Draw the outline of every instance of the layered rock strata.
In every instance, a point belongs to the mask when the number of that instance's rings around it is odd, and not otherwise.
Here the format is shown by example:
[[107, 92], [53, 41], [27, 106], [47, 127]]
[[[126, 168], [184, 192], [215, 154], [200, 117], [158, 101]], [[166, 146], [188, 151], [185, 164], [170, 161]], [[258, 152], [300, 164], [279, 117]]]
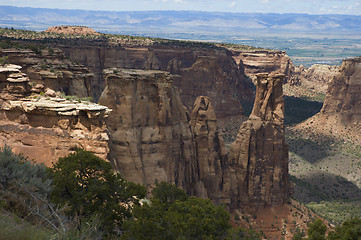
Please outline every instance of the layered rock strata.
[[106, 87], [99, 99], [99, 103], [108, 107], [113, 110], [107, 121], [107, 126], [110, 133], [110, 159], [126, 180], [147, 185], [152, 185], [157, 181], [166, 181], [175, 184], [184, 189], [189, 193], [199, 195], [204, 195], [203, 186], [198, 186], [199, 181], [197, 173], [199, 171], [195, 161], [193, 137], [189, 122], [189, 115], [181, 101], [179, 95], [172, 82], [172, 76], [165, 72], [153, 70], [141, 70], [108, 69], [104, 72], [106, 76]]
[[207, 193], [202, 197], [207, 197], [218, 203], [222, 202], [224, 199], [223, 193], [222, 195], [224, 180], [224, 169], [226, 169], [227, 159], [227, 152], [223, 140], [218, 131], [217, 125], [217, 121], [214, 110], [209, 98], [204, 96], [201, 96], [196, 99], [191, 115], [191, 127], [194, 137], [195, 153], [195, 157], [197, 164], [199, 167], [199, 179], [205, 187]]
[[361, 122], [361, 99], [360, 95], [361, 89], [361, 57], [344, 60], [339, 72], [333, 79], [329, 86], [324, 104], [321, 113], [328, 115], [338, 115], [346, 125], [353, 125], [356, 127], [360, 126]]
[[233, 57], [237, 63], [243, 65], [245, 70], [245, 74], [253, 79], [256, 79], [256, 74], [263, 73], [267, 73], [274, 72], [285, 75], [285, 82], [291, 81], [294, 68], [294, 66], [288, 55], [284, 51], [268, 50], [261, 50], [241, 51], [237, 51], [232, 51]]
[[[110, 112], [108, 108], [89, 102], [71, 101], [57, 97], [43, 96], [38, 94], [32, 95], [32, 91], [37, 89], [30, 86], [29, 79], [25, 74], [20, 71], [21, 67], [13, 64], [0, 68], [0, 144], [1, 146], [8, 145], [17, 153], [21, 153], [30, 158], [48, 165], [71, 152], [74, 147], [80, 147], [93, 152], [103, 158], [106, 159], [109, 150], [107, 141], [108, 135], [104, 120]], [[48, 89], [47, 93], [56, 94], [53, 90]]]
[[326, 93], [329, 84], [338, 73], [341, 67], [339, 66], [315, 64], [308, 68], [303, 67], [302, 65], [294, 68], [291, 79], [293, 79], [289, 82], [293, 85], [301, 85], [309, 89], [314, 90], [321, 93]]
[[0, 49], [0, 55], [8, 57], [9, 62], [18, 65], [22, 67], [22, 72], [28, 76], [30, 80], [30, 84], [34, 86], [41, 83], [44, 87], [38, 91], [40, 92], [47, 88], [62, 92], [66, 95], [75, 95], [79, 97], [88, 97], [92, 95], [91, 82], [93, 82], [94, 74], [89, 71], [86, 67], [75, 63], [66, 58], [60, 50], [50, 48], [42, 50], [41, 54], [37, 54], [31, 50], [17, 49]]
[[209, 198], [218, 203], [224, 202], [232, 209], [248, 207], [255, 209], [259, 207], [281, 205], [285, 202], [288, 195], [288, 151], [284, 135], [284, 107], [282, 91], [282, 86], [284, 75], [258, 75], [256, 102], [250, 119], [243, 124], [235, 141], [232, 146], [228, 161], [227, 153], [223, 140], [218, 131], [216, 116], [209, 98], [204, 96], [197, 97], [190, 117], [181, 101], [178, 93], [172, 82], [173, 76], [166, 72], [151, 70], [107, 69], [105, 73], [107, 85], [100, 98], [100, 102], [113, 110], [106, 123], [110, 133], [110, 160], [127, 180], [151, 186], [158, 181], [166, 181], [175, 184], [190, 193], [200, 197]]
[[248, 206], [254, 209], [260, 207], [278, 205], [282, 205], [288, 197], [288, 148], [285, 142], [284, 127], [284, 103], [282, 89], [283, 80], [285, 76], [278, 74], [258, 74], [256, 81], [256, 97], [252, 113], [247, 121], [243, 123], [235, 141], [231, 146], [229, 157], [230, 175], [230, 191], [227, 195], [231, 195], [231, 208], [238, 208], [242, 206]]
[[65, 45], [61, 47], [68, 57], [77, 61], [88, 67], [96, 74], [92, 85], [92, 89], [100, 94], [105, 86], [103, 69], [116, 67], [120, 68], [158, 70], [167, 71], [174, 75], [180, 75], [174, 78], [174, 83], [178, 88], [183, 102], [188, 109], [191, 110], [194, 102], [197, 97], [201, 95], [209, 96], [214, 105], [217, 118], [227, 117], [230, 115], [239, 117], [242, 113], [242, 108], [240, 101], [246, 100], [249, 101], [253, 98], [252, 82], [245, 78], [243, 67], [236, 64], [230, 51], [223, 49], [200, 47], [191, 47], [192, 44], [179, 46], [175, 43], [173, 47], [165, 44], [136, 46], [132, 45], [125, 45], [121, 47], [88, 47], [80, 46], [74, 47]]
[[60, 34], [65, 34], [82, 35], [102, 35], [93, 29], [88, 27], [72, 26], [54, 26], [56, 27], [51, 27], [44, 31], [46, 32]]

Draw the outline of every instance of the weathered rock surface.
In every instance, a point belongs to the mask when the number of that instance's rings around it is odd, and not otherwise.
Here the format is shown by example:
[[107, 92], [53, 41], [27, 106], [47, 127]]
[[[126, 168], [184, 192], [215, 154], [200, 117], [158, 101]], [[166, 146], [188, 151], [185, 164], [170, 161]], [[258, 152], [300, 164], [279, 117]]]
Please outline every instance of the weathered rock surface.
[[29, 96], [32, 88], [29, 83], [29, 79], [25, 74], [20, 71], [21, 67], [13, 64], [0, 68], [0, 146], [7, 144], [17, 153], [21, 153], [30, 158], [43, 163], [49, 166], [60, 157], [65, 156], [71, 152], [74, 147], [82, 147], [87, 150], [91, 151], [105, 159], [108, 153], [108, 135], [104, 120], [110, 112], [109, 108], [92, 103], [86, 102], [70, 101], [56, 97], [52, 98], [47, 96], [35, 95]]
[[291, 80], [294, 67], [293, 63], [288, 56], [285, 51], [267, 50], [261, 50], [241, 51], [237, 51], [232, 51], [233, 57], [238, 64], [242, 64], [245, 70], [245, 74], [254, 80], [256, 78], [256, 74], [261, 73], [269, 73], [273, 72], [285, 75], [285, 81], [288, 82]]
[[121, 172], [125, 179], [146, 185], [152, 185], [157, 181], [165, 181], [173, 183], [190, 193], [200, 197], [207, 197], [216, 202], [226, 202], [232, 210], [246, 206], [255, 209], [266, 206], [282, 205], [288, 196], [288, 149], [285, 143], [284, 130], [284, 106], [282, 88], [284, 75], [258, 75], [256, 100], [252, 115], [242, 126], [235, 142], [231, 147], [231, 151], [228, 162], [225, 146], [217, 128], [216, 116], [209, 98], [204, 96], [197, 97], [190, 118], [172, 82], [172, 75], [161, 71], [147, 70], [109, 69], [105, 71], [107, 86], [100, 98], [100, 102], [113, 110], [108, 119], [107, 124], [110, 134], [110, 158], [117, 169]]
[[64, 54], [60, 50], [52, 49], [52, 53], [47, 50], [43, 50], [41, 55], [36, 54], [32, 51], [19, 49], [0, 49], [0, 54], [3, 56], [7, 56], [10, 62], [14, 64], [22, 66], [22, 72], [28, 76], [32, 85], [35, 86], [39, 84], [44, 86], [42, 88], [38, 88], [38, 92], [44, 92], [46, 88], [48, 88], [62, 92], [67, 95], [75, 95], [79, 97], [86, 97], [91, 96], [91, 82], [93, 81], [94, 75], [84, 66], [76, 64], [65, 58]]
[[110, 135], [110, 159], [121, 173], [127, 180], [147, 185], [152, 185], [157, 181], [166, 181], [175, 184], [190, 193], [197, 194], [194, 190], [203, 191], [203, 186], [197, 187], [198, 179], [198, 166], [195, 164], [193, 138], [189, 122], [189, 115], [181, 101], [179, 95], [172, 82], [172, 76], [165, 72], [152, 70], [137, 70], [111, 69], [105, 71], [106, 77], [106, 87], [100, 98], [99, 103], [113, 109], [107, 121], [107, 125]]
[[238, 68], [233, 59], [225, 55], [219, 56], [208, 56], [198, 57], [195, 62], [191, 67], [182, 69], [179, 73], [182, 77], [175, 80], [176, 86], [180, 88], [183, 103], [187, 106], [189, 106], [195, 102], [195, 96], [199, 96], [206, 95], [214, 104], [214, 108], [217, 118], [225, 118], [233, 116], [240, 116], [242, 113], [242, 107], [240, 103], [240, 99], [246, 99], [250, 96], [242, 96], [242, 94], [250, 94], [243, 84], [240, 80], [244, 78], [244, 74], [243, 69]]
[[256, 97], [252, 113], [247, 121], [243, 123], [240, 129], [236, 140], [231, 146], [229, 158], [230, 172], [230, 192], [225, 194], [231, 195], [231, 208], [237, 208], [245, 205], [255, 209], [259, 207], [281, 205], [285, 203], [288, 195], [288, 148], [285, 142], [284, 127], [284, 103], [282, 89], [282, 85], [285, 75], [269, 74], [258, 74], [256, 85], [257, 86]]
[[339, 115], [342, 119], [342, 121], [348, 125], [360, 126], [361, 122], [361, 58], [352, 58], [350, 59], [344, 60], [339, 72], [333, 79], [329, 86], [324, 104], [321, 113], [327, 115]]
[[290, 84], [295, 85], [301, 85], [309, 89], [314, 90], [321, 93], [326, 93], [327, 91], [328, 85], [339, 72], [340, 66], [326, 65], [319, 64], [315, 64], [308, 68], [303, 67], [302, 65], [294, 68], [291, 79]]
[[194, 102], [197, 97], [201, 95], [208, 96], [214, 104], [217, 117], [240, 116], [242, 112], [240, 101], [245, 100], [250, 101], [253, 97], [252, 83], [244, 77], [243, 66], [238, 66], [233, 60], [231, 52], [225, 49], [209, 48], [203, 47], [173, 46], [161, 45], [150, 45], [136, 46], [132, 45], [120, 47], [88, 47], [80, 46], [74, 47], [65, 45], [61, 47], [66, 55], [88, 67], [95, 73], [95, 77], [92, 83], [92, 89], [100, 95], [105, 86], [103, 71], [105, 69], [114, 67], [132, 69], [143, 69], [169, 71], [172, 74], [180, 75], [174, 79], [174, 83], [178, 88], [183, 102], [190, 111]]
[[9, 100], [15, 99], [21, 97], [23, 97], [30, 94], [30, 90], [31, 88], [29, 84], [29, 80], [25, 74], [20, 71], [22, 67], [17, 65], [15, 65], [11, 64], [0, 67], [0, 99]]
[[55, 27], [51, 27], [46, 30], [45, 31], [45, 32], [61, 34], [66, 34], [83, 35], [101, 35], [93, 29], [88, 27], [76, 26], [53, 26]]
[[217, 121], [213, 107], [209, 98], [204, 96], [201, 96], [196, 99], [191, 116], [191, 127], [194, 135], [195, 153], [195, 158], [199, 167], [199, 179], [205, 187], [207, 194], [201, 197], [207, 197], [218, 203], [223, 202], [223, 197], [222, 193], [223, 189], [223, 172], [226, 167], [227, 161], [227, 152], [223, 140], [218, 131], [217, 126]]

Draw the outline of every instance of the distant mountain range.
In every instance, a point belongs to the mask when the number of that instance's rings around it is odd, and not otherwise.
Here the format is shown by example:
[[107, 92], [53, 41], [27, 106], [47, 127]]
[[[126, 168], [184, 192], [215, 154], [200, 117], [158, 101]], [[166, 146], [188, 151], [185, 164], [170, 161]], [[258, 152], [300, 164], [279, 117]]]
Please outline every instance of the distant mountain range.
[[151, 35], [155, 33], [162, 33], [167, 34], [171, 33], [202, 34], [223, 34], [258, 33], [268, 34], [277, 33], [288, 33], [293, 34], [297, 33], [314, 34], [361, 34], [361, 16], [349, 15], [318, 15], [300, 14], [252, 13], [199, 12], [189, 11], [126, 11], [121, 12], [107, 11], [69, 10], [4, 6], [0, 6], [0, 27], [6, 27], [23, 28], [35, 30], [44, 30], [51, 26], [60, 25], [78, 25], [91, 27], [100, 32], [109, 33], [136, 34], [146, 34]]

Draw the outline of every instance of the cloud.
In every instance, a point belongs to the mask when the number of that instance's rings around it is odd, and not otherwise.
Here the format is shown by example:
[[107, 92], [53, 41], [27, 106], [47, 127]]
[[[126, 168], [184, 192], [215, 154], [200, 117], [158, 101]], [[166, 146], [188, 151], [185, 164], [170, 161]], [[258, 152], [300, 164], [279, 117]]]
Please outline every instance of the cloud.
[[271, 1], [269, 0], [261, 0], [262, 3], [269, 3]]
[[230, 8], [236, 7], [235, 6], [237, 2], [236, 1], [232, 1], [229, 5], [229, 9]]

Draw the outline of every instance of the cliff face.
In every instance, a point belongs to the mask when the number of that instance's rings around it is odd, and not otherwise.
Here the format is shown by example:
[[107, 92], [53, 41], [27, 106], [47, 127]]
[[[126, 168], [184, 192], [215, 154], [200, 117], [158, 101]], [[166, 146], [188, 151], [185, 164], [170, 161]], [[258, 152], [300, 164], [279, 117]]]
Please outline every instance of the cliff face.
[[307, 88], [318, 91], [316, 92], [326, 93], [329, 84], [338, 73], [341, 66], [323, 65], [319, 64], [315, 64], [310, 67], [306, 68], [302, 66], [294, 68], [292, 75], [292, 80], [289, 82], [293, 85], [302, 85]]
[[52, 89], [55, 91], [60, 91], [67, 95], [75, 95], [79, 97], [87, 97], [91, 95], [91, 88], [90, 84], [93, 80], [94, 76], [86, 67], [76, 64], [65, 58], [65, 57], [61, 51], [53, 49], [52, 52], [47, 49], [43, 50], [41, 54], [36, 54], [32, 51], [28, 50], [6, 49], [0, 49], [0, 54], [3, 56], [7, 56], [10, 63], [22, 66], [22, 71], [29, 77], [31, 86], [39, 84], [43, 85], [39, 88], [39, 92], [45, 92], [46, 87]]
[[344, 60], [339, 72], [333, 79], [329, 86], [324, 104], [321, 113], [328, 115], [337, 115], [341, 117], [342, 121], [348, 125], [354, 124], [356, 127], [360, 125], [361, 119], [361, 99], [360, 95], [361, 89], [361, 58], [352, 58], [350, 59]]
[[173, 183], [190, 193], [194, 193], [193, 189], [198, 180], [197, 173], [199, 168], [195, 164], [193, 138], [189, 122], [189, 116], [172, 82], [172, 76], [164, 72], [152, 70], [114, 70], [106, 70], [106, 87], [101, 96], [99, 102], [113, 110], [107, 121], [107, 125], [110, 133], [110, 159], [127, 180], [147, 185], [151, 185], [158, 181], [165, 181]]
[[231, 206], [238, 207], [245, 205], [254, 208], [276, 205], [282, 205], [288, 197], [288, 148], [285, 142], [284, 127], [284, 103], [282, 89], [282, 84], [284, 79], [284, 75], [276, 75], [258, 74], [256, 84], [257, 88], [255, 101], [252, 113], [247, 121], [243, 123], [235, 141], [231, 146], [229, 158], [229, 163], [231, 171], [230, 177], [232, 179], [230, 184]]
[[166, 72], [151, 70], [130, 70], [110, 69], [105, 71], [107, 86], [100, 98], [100, 102], [113, 110], [107, 121], [110, 137], [110, 159], [122, 174], [125, 179], [146, 185], [152, 185], [157, 181], [168, 181], [199, 197], [207, 197], [216, 202], [226, 202], [232, 210], [246, 206], [254, 209], [265, 206], [281, 205], [285, 202], [288, 195], [288, 152], [284, 136], [284, 107], [282, 91], [282, 86], [284, 75], [259, 75], [257, 81], [257, 91], [255, 105], [250, 119], [243, 124], [235, 142], [232, 144], [228, 162], [227, 152], [222, 138], [218, 133], [216, 116], [209, 98], [203, 96], [197, 97], [190, 118], [181, 101], [179, 95], [172, 82], [173, 77]]
[[206, 192], [202, 197], [207, 197], [218, 203], [223, 202], [224, 198], [223, 193], [224, 170], [226, 169], [227, 159], [227, 152], [223, 140], [218, 131], [215, 113], [209, 97], [201, 96], [196, 99], [191, 115], [191, 128], [194, 136], [195, 156], [196, 161], [199, 168], [199, 180], [205, 188]]
[[[69, 153], [74, 146], [80, 146], [110, 160], [127, 180], [151, 186], [157, 181], [165, 181], [173, 183], [195, 196], [211, 198], [214, 202], [226, 202], [232, 208], [279, 205], [285, 202], [288, 192], [287, 167], [287, 148], [284, 142], [283, 122], [284, 108], [282, 94], [282, 77], [278, 75], [259, 75], [255, 105], [250, 119], [243, 124], [228, 156], [223, 141], [218, 131], [216, 118], [231, 119], [241, 115], [240, 99], [250, 99], [251, 89], [244, 77], [242, 62], [238, 66], [228, 51], [219, 49], [155, 46], [131, 47], [63, 47], [67, 55], [86, 65], [95, 73], [94, 78], [89, 69], [68, 61], [60, 51], [44, 52], [41, 57], [32, 52], [8, 50], [7, 55], [9, 59], [22, 65], [27, 76], [20, 71], [20, 67], [0, 71], [1, 121], [0, 142], [8, 144], [16, 150], [47, 164]], [[61, 99], [55, 91], [59, 90], [79, 96], [99, 96], [99, 102], [107, 107]], [[192, 111], [191, 116], [183, 104], [182, 98]], [[30, 93], [40, 93], [44, 91], [46, 96], [39, 94], [29, 98]], [[124, 67], [103, 70], [106, 66]], [[172, 74], [153, 69], [168, 70]], [[108, 118], [108, 107], [112, 110]], [[175, 86], [179, 86], [181, 95]]]
[[93, 98], [99, 96], [102, 91], [105, 87], [103, 72], [104, 69], [113, 67], [168, 71], [173, 74], [180, 76], [174, 79], [174, 84], [178, 87], [182, 100], [188, 109], [192, 109], [193, 104], [196, 98], [201, 95], [209, 96], [214, 103], [217, 117], [238, 116], [242, 113], [240, 101], [252, 99], [253, 94], [250, 82], [245, 79], [243, 68], [237, 65], [233, 59], [231, 53], [225, 49], [215, 49], [198, 47], [154, 45], [146, 45], [142, 46], [106, 47], [76, 47], [63, 46], [62, 48], [66, 55], [88, 67], [95, 73], [95, 78], [91, 85], [94, 90]]
[[187, 106], [193, 104], [195, 99], [194, 96], [208, 96], [214, 105], [214, 109], [216, 113], [217, 118], [225, 118], [233, 116], [239, 116], [242, 112], [242, 107], [238, 99], [248, 99], [249, 90], [240, 80], [244, 78], [244, 74], [242, 70], [238, 68], [233, 59], [226, 55], [214, 56], [198, 57], [193, 65], [188, 68], [182, 69], [179, 73], [182, 77], [175, 80], [175, 85], [180, 88], [183, 103]]
[[[109, 112], [108, 108], [91, 103], [77, 102], [68, 101], [59, 97], [42, 96], [35, 94], [36, 89], [31, 87], [28, 76], [20, 71], [21, 66], [13, 65], [8, 65], [0, 69], [0, 144], [12, 147], [15, 152], [21, 153], [30, 158], [44, 163], [49, 166], [53, 162], [71, 152], [72, 148], [76, 147], [80, 147], [93, 152], [101, 157], [106, 158], [108, 151], [108, 136], [104, 120], [107, 116]], [[48, 93], [52, 93], [49, 89]]]
[[281, 51], [269, 50], [255, 50], [251, 51], [232, 51], [233, 57], [237, 63], [243, 65], [245, 70], [245, 74], [250, 77], [254, 79], [256, 78], [256, 74], [261, 73], [269, 73], [274, 72], [285, 75], [285, 81], [287, 82], [291, 81], [292, 77], [292, 73], [294, 69], [294, 66], [292, 62], [285, 52]]

